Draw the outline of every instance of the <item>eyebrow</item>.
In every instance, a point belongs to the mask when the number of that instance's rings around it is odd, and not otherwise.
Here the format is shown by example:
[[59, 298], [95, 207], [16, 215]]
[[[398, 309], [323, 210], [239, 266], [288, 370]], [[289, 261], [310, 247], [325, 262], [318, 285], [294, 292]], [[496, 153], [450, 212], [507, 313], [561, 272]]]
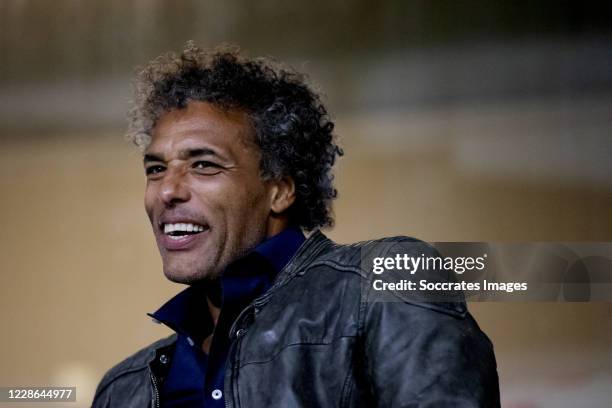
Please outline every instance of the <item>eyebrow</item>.
[[[178, 155], [179, 159], [184, 160], [196, 157], [205, 156], [216, 156], [222, 158], [217, 152], [209, 148], [195, 148], [191, 149], [186, 149], [179, 151]], [[143, 156], [143, 160], [144, 164], [151, 162], [165, 162], [163, 155], [154, 153], [148, 153]]]

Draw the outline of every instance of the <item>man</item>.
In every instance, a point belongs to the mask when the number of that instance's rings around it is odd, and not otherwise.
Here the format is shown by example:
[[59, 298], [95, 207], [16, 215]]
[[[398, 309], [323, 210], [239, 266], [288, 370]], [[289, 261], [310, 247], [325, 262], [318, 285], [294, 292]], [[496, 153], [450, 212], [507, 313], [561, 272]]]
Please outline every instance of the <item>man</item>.
[[180, 55], [168, 55], [151, 62], [139, 75], [135, 108], [131, 113], [131, 139], [144, 149], [144, 165], [147, 179], [145, 204], [168, 279], [189, 286], [151, 315], [176, 333], [147, 347], [111, 369], [98, 386], [93, 407], [246, 407], [499, 406], [498, 380], [492, 346], [465, 308], [464, 301], [438, 302], [399, 297], [390, 302], [370, 296], [371, 276], [361, 262], [384, 248], [393, 255], [397, 241], [416, 244], [418, 252], [431, 251], [427, 245], [404, 237], [345, 246], [333, 243], [317, 229], [331, 225], [330, 204], [336, 195], [330, 170], [342, 150], [334, 143], [333, 124], [318, 96], [306, 86], [301, 76], [264, 60], [250, 60], [229, 49], [206, 53], [189, 43]]

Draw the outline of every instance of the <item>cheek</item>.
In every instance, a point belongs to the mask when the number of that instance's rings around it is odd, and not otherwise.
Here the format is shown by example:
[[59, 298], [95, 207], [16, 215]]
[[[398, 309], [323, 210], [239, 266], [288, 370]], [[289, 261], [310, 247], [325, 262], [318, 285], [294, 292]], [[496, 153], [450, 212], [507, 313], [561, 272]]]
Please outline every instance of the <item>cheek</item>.
[[150, 219], [152, 217], [154, 202], [154, 198], [155, 196], [151, 188], [147, 186], [145, 189], [144, 198], [144, 207], [146, 212]]
[[218, 228], [227, 228], [231, 231], [240, 234], [252, 227], [252, 223], [258, 224], [263, 222], [262, 218], [269, 213], [269, 192], [260, 179], [247, 174], [235, 174], [230, 178], [223, 178], [201, 181], [194, 185], [192, 198], [197, 197], [199, 204], [204, 210], [210, 222]]
[[259, 223], [263, 222], [262, 218], [265, 218], [269, 212], [269, 204], [268, 193], [264, 187], [255, 181], [250, 186], [242, 185], [234, 191], [233, 199], [227, 201], [228, 209], [231, 214], [234, 221], [246, 224], [245, 228], [250, 227], [252, 222]]
[[252, 192], [244, 201], [248, 203], [245, 209], [245, 212], [248, 220], [252, 220], [262, 225], [266, 223], [267, 219], [270, 214], [270, 201], [268, 197], [268, 191], [262, 188]]

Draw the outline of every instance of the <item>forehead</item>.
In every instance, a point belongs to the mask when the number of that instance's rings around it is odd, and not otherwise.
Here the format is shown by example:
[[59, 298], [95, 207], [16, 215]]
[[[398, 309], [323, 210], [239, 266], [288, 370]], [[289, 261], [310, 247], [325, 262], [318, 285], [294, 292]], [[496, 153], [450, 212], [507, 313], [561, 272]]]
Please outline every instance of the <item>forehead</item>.
[[255, 147], [254, 140], [254, 130], [246, 113], [236, 110], [224, 110], [206, 102], [194, 101], [188, 103], [185, 108], [172, 110], [162, 115], [158, 120], [152, 132], [151, 141], [144, 152], [158, 153], [165, 155], [171, 155], [180, 151], [196, 147], [206, 147], [227, 155], [233, 155], [243, 153], [247, 150], [251, 151]]

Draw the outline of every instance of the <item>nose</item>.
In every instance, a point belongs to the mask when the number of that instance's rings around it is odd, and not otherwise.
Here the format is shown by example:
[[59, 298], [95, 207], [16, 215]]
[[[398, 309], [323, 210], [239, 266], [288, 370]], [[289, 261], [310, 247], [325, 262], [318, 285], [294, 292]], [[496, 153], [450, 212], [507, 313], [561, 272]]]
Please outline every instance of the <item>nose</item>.
[[159, 194], [160, 198], [165, 205], [170, 207], [182, 202], [187, 202], [190, 198], [190, 192], [185, 179], [185, 174], [179, 169], [173, 169], [169, 167], [166, 172], [159, 188]]

